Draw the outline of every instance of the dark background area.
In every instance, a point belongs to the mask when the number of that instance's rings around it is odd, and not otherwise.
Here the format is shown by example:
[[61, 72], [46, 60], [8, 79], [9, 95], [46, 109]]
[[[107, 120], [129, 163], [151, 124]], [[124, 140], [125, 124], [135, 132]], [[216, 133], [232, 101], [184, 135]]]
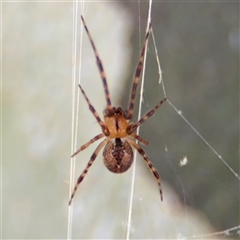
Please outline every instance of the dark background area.
[[[239, 174], [239, 154], [238, 150], [239, 142], [239, 3], [221, 2], [154, 2], [152, 10], [152, 23], [163, 74], [163, 80], [165, 85], [167, 96], [176, 108], [180, 109], [186, 118], [235, 171]], [[151, 139], [149, 155], [165, 181], [169, 182], [185, 203], [206, 213], [211, 223], [219, 230], [228, 228], [239, 224], [240, 203], [239, 180], [233, 174], [198, 136], [182, 120], [178, 115], [174, 114], [170, 106], [164, 106], [164, 112], [160, 108], [157, 119], [151, 120], [141, 128], [141, 135], [147, 139]], [[157, 86], [158, 74], [152, 40], [150, 40], [144, 94], [143, 112], [146, 112], [160, 100], [163, 96]], [[129, 8], [135, 19], [132, 40], [134, 46], [138, 45], [139, 37], [138, 17], [139, 13], [136, 2], [124, 3]], [[148, 3], [141, 3], [140, 11], [142, 38], [143, 39], [147, 17], [147, 10]], [[190, 164], [176, 172], [173, 170], [178, 168], [178, 161], [186, 155]], [[136, 66], [139, 52], [135, 46], [132, 69]], [[170, 150], [170, 154], [163, 153], [165, 144]], [[178, 175], [184, 185], [184, 194], [180, 185]], [[173, 162], [174, 168], [169, 164], [169, 160]], [[130, 79], [128, 84], [132, 84]]]

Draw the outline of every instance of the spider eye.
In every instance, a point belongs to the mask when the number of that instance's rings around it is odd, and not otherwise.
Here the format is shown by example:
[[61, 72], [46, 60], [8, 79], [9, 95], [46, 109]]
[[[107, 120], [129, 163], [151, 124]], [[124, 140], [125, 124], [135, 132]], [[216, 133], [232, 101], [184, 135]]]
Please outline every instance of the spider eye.
[[111, 109], [105, 109], [104, 112], [104, 116], [108, 117], [112, 117], [115, 113], [116, 115], [116, 108], [114, 107]]
[[125, 119], [125, 112], [121, 109], [123, 108], [118, 107], [116, 111], [116, 114], [123, 116]]

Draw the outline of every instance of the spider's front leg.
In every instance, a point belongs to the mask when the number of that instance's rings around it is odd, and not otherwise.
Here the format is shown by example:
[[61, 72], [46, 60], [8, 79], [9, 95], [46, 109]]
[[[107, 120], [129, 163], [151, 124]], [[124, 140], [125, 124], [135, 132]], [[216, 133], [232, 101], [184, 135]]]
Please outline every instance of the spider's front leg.
[[108, 110], [112, 110], [113, 107], [112, 106], [111, 102], [110, 95], [107, 82], [105, 71], [104, 71], [102, 62], [101, 61], [98, 52], [91, 36], [89, 31], [87, 27], [84, 19], [82, 15], [81, 14], [81, 18], [83, 23], [89, 39], [93, 49], [95, 56], [97, 64], [102, 80], [104, 88], [106, 101], [107, 103], [107, 108]]
[[128, 110], [126, 116], [126, 118], [130, 120], [132, 118], [134, 109], [134, 105], [136, 94], [137, 88], [141, 73], [143, 65], [144, 57], [146, 51], [147, 43], [148, 45], [148, 40], [151, 28], [151, 22], [148, 27], [148, 30], [146, 34], [144, 43], [142, 49], [138, 65], [137, 66], [135, 73], [134, 80], [132, 87], [132, 91], [130, 101]]

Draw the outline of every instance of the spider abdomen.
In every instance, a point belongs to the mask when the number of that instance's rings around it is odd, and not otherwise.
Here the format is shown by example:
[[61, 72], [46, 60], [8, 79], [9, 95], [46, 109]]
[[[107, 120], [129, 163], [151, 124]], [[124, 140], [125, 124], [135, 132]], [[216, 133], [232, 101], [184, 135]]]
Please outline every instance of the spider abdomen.
[[105, 147], [103, 151], [103, 160], [106, 167], [112, 172], [117, 173], [121, 173], [127, 171], [130, 167], [133, 161], [133, 152], [131, 147], [129, 143], [125, 139], [121, 138], [116, 138], [110, 140]]

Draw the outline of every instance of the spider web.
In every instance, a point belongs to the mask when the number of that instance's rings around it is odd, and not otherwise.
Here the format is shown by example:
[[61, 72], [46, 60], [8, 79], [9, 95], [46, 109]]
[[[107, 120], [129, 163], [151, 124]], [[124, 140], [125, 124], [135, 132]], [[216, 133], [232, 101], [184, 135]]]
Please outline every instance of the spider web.
[[[173, 194], [173, 199], [178, 202], [180, 208], [184, 209], [178, 217], [169, 219], [175, 227], [175, 233], [167, 233], [163, 234], [164, 238], [193, 239], [191, 238], [203, 239], [215, 237], [226, 237], [230, 235], [230, 237], [238, 237], [240, 227], [239, 225], [227, 228], [221, 231], [216, 231], [212, 225], [207, 223], [207, 219], [204, 213], [198, 214], [190, 209], [191, 198], [188, 194], [187, 186], [184, 178], [182, 175], [180, 167], [187, 168], [189, 164], [192, 164], [192, 158], [184, 155], [178, 159], [178, 167], [176, 164], [173, 155], [172, 145], [167, 143], [166, 137], [162, 137], [164, 144], [165, 157], [169, 163], [170, 167], [174, 173], [176, 179], [180, 190], [180, 197], [182, 200], [182, 205], [181, 203], [172, 192], [170, 195]], [[203, 143], [210, 152], [218, 158], [218, 165], [220, 161], [230, 173], [236, 184], [239, 184], [240, 177], [236, 171], [230, 165], [226, 159], [222, 157], [213, 145], [208, 141], [203, 136], [184, 115], [180, 109], [179, 110], [168, 95], [165, 89], [165, 80], [162, 80], [162, 74], [155, 37], [154, 36], [155, 29], [154, 27], [151, 35], [152, 39], [152, 44], [149, 48], [152, 56], [155, 56], [159, 82], [161, 84], [163, 95], [168, 98], [167, 102], [171, 109], [179, 116], [196, 137], [198, 137], [198, 141]], [[137, 217], [138, 215], [134, 210], [134, 200], [139, 193], [137, 188], [135, 190], [136, 170], [136, 162], [142, 161], [137, 157], [134, 164], [132, 174], [132, 181], [129, 196], [128, 218], [122, 224], [123, 229], [126, 229], [126, 239], [143, 237], [138, 229]], [[142, 104], [147, 105], [148, 109], [150, 104], [144, 102], [144, 89], [145, 79], [149, 79], [145, 75], [145, 67], [147, 62], [144, 63], [143, 74], [140, 91], [139, 105], [138, 120], [142, 115]], [[158, 238], [160, 237], [159, 232], [155, 229], [162, 228], [156, 221], [151, 227], [154, 233], [153, 234], [145, 235], [145, 237], [150, 238], [154, 236]], [[146, 210], [144, 205], [146, 201], [146, 197], [139, 197], [136, 209], [139, 208], [144, 213]], [[152, 1], [149, 1], [148, 12], [148, 22], [150, 22], [152, 10]], [[138, 2], [139, 22], [141, 21], [141, 11], [140, 2]], [[167, 196], [164, 201], [171, 201], [168, 195], [168, 191], [171, 192], [171, 188], [164, 192]], [[181, 222], [177, 218], [181, 216]], [[141, 29], [139, 24], [139, 32], [141, 34], [140, 28]], [[166, 211], [166, 209], [161, 209], [161, 211]], [[142, 215], [147, 217], [146, 213]], [[195, 221], [197, 222], [195, 224], [191, 223]], [[167, 207], [171, 208], [171, 204]], [[146, 10], [146, 5], [143, 6]], [[159, 171], [161, 172], [161, 167]]]
[[[90, 147], [76, 157], [75, 173], [68, 171], [70, 164], [69, 156], [74, 150], [74, 144], [78, 147], [98, 133], [100, 129], [85, 102], [76, 86], [80, 75], [83, 88], [101, 116], [105, 103], [102, 85], [90, 45], [79, 18], [83, 12], [106, 71], [112, 100], [115, 106], [126, 107], [133, 74], [143, 42], [149, 9], [149, 2], [122, 2], [91, 1], [74, 3], [67, 1], [1, 1], [1, 69], [2, 99], [1, 198], [1, 239], [61, 239], [66, 237], [68, 228], [68, 238], [140, 239], [208, 239], [212, 238], [239, 239], [239, 207], [238, 114], [239, 10], [239, 3], [229, 2], [153, 2], [152, 9], [153, 34], [149, 40], [145, 70], [144, 85], [141, 91], [142, 100], [138, 99], [144, 114], [166, 95], [168, 100], [140, 129], [140, 135], [149, 141], [149, 146], [143, 148], [160, 174], [164, 201], [161, 203], [156, 181], [140, 157], [136, 155], [136, 170], [130, 212], [129, 207], [133, 167], [121, 175], [112, 174], [103, 166], [101, 152], [78, 190], [70, 214], [67, 214], [68, 192], [85, 167], [96, 145]], [[162, 68], [163, 79], [159, 85], [159, 72]], [[71, 85], [71, 75], [77, 80]], [[137, 106], [133, 120], [137, 120]], [[71, 104], [74, 110], [71, 121]], [[73, 126], [71, 147], [71, 122]], [[161, 67], [157, 63], [157, 56], [161, 62]]]
[[[194, 132], [200, 139], [216, 156], [221, 163], [225, 165], [226, 169], [232, 174], [232, 176], [236, 178], [236, 185], [239, 184], [240, 179], [239, 175], [218, 152], [201, 134], [183, 115], [181, 110], [178, 110], [176, 106], [172, 103], [169, 98], [167, 101], [171, 107], [182, 119], [188, 126], [188, 127], [194, 131]], [[205, 234], [194, 234], [190, 237], [189, 234], [183, 234], [184, 230], [182, 232], [180, 225], [175, 229], [179, 234], [174, 234], [175, 238], [182, 238], [186, 239], [197, 238], [197, 239], [202, 238], [209, 238], [218, 236], [227, 236], [234, 237], [238, 238], [240, 225], [236, 226], [222, 231]], [[179, 170], [175, 167], [172, 161], [171, 165], [177, 178], [179, 182], [179, 185], [181, 189], [183, 197], [182, 198], [184, 205], [188, 204], [187, 194], [183, 182], [179, 173], [178, 172]], [[159, 59], [156, 45], [155, 41], [154, 34], [152, 33], [154, 49], [155, 51], [158, 68], [159, 78], [159, 83], [162, 81], [162, 88], [164, 96], [168, 97], [165, 89], [164, 82], [162, 79], [162, 72]], [[188, 159], [185, 155], [182, 160], [180, 160], [179, 166], [182, 167], [188, 164]], [[190, 226], [189, 221], [191, 221], [190, 213], [189, 215], [186, 208], [185, 224]], [[167, 145], [165, 145], [165, 149], [166, 155], [169, 159], [169, 150]], [[236, 188], [237, 193], [237, 199], [239, 199], [239, 190], [240, 189]], [[141, 95], [143, 92], [143, 88], [141, 88]], [[149, 6], [151, 7], [151, 3], [150, 1]], [[145, 79], [143, 76], [143, 81]], [[142, 100], [140, 97], [140, 102]]]

